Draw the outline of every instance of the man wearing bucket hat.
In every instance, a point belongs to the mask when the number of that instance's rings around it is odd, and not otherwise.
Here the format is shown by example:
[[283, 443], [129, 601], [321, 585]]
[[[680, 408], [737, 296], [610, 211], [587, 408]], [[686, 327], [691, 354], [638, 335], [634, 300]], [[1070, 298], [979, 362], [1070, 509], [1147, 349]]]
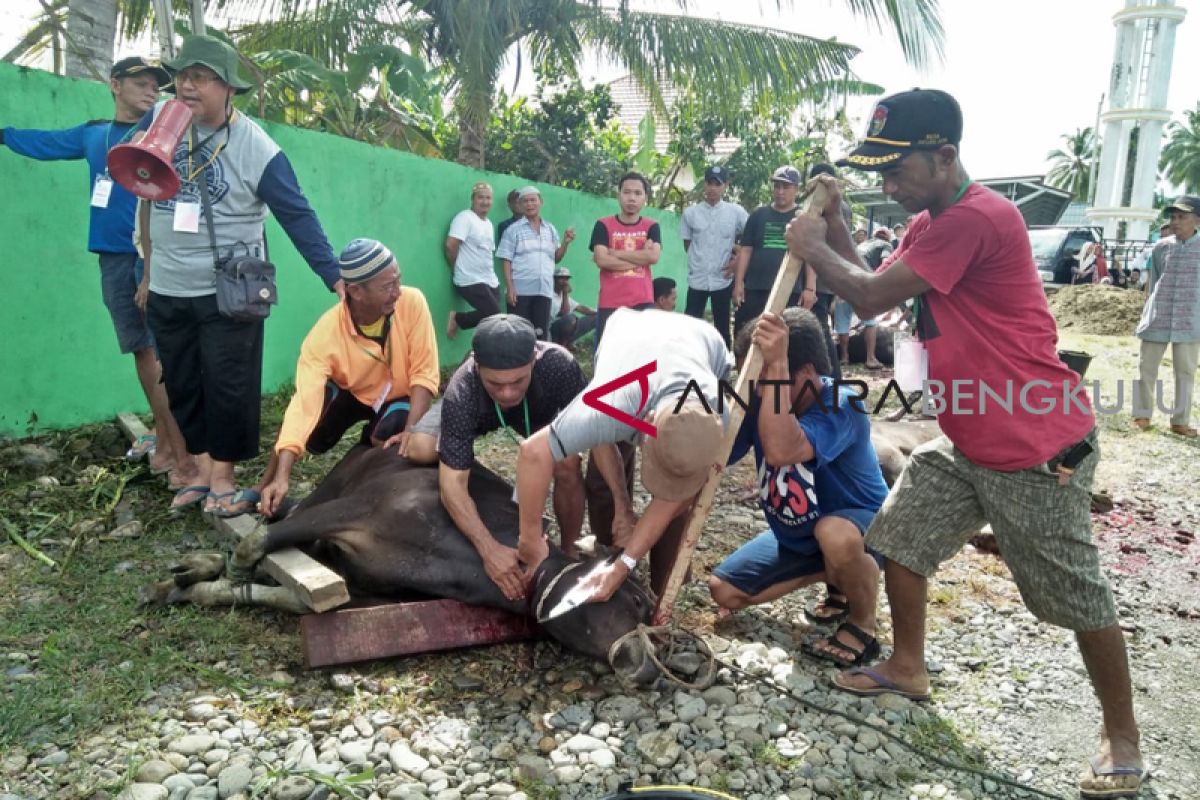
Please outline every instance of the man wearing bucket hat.
[[1178, 198], [1164, 210], [1169, 216], [1169, 234], [1156, 244], [1147, 263], [1146, 274], [1147, 298], [1136, 334], [1141, 341], [1134, 424], [1143, 430], [1149, 427], [1159, 366], [1168, 345], [1171, 349], [1174, 374], [1174, 408], [1171, 419], [1171, 432], [1189, 439], [1197, 438], [1198, 432], [1191, 424], [1192, 397], [1200, 347], [1200, 255], [1200, 196], [1186, 195]]
[[[8, 128], [0, 129], [0, 142], [17, 154], [39, 160], [86, 160], [89, 166], [88, 189], [91, 194], [88, 250], [98, 256], [102, 296], [113, 323], [120, 352], [133, 354], [139, 381], [155, 418], [155, 433], [141, 438], [130, 451], [129, 458], [149, 457], [152, 471], [159, 472], [175, 468], [176, 456], [185, 457], [185, 453], [172, 450], [171, 442], [180, 440], [160, 379], [161, 371], [152, 336], [143, 313], [133, 301], [143, 269], [133, 242], [136, 198], [109, 175], [106, 162], [108, 151], [132, 138], [138, 121], [155, 105], [160, 89], [171, 81], [166, 69], [134, 55], [117, 61], [111, 67], [109, 88], [114, 100], [113, 120], [94, 120], [66, 130], [40, 130]], [[173, 471], [169, 481], [178, 483], [179, 473]]]
[[[572, 355], [563, 347], [539, 340], [531, 322], [514, 314], [497, 314], [484, 319], [475, 330], [472, 352], [449, 380], [443, 398], [414, 427], [409, 449], [409, 460], [438, 464], [441, 502], [458, 528], [472, 542], [483, 561], [487, 575], [509, 599], [520, 599], [524, 590], [516, 549], [501, 544], [491, 533], [468, 490], [476, 439], [500, 428], [516, 443], [550, 423], [587, 386], [582, 370]], [[585, 495], [580, 456], [576, 455], [555, 464], [553, 505], [564, 551], [573, 556], [584, 519]]]
[[[338, 262], [285, 154], [260, 126], [232, 108], [232, 97], [251, 88], [238, 74], [238, 55], [232, 48], [211, 36], [187, 36], [176, 59], [166, 65], [173, 73], [175, 94], [193, 113], [192, 125], [175, 150], [174, 166], [182, 184], [175, 198], [143, 204], [139, 222], [149, 234], [145, 273], [139, 292], [159, 348], [169, 403], [191, 454], [198, 456], [198, 475], [174, 497], [172, 509], [205, 502], [205, 510], [229, 513], [250, 504], [235, 505], [234, 463], [254, 457], [258, 450], [263, 321], [244, 322], [222, 317], [217, 308], [214, 259], [246, 254], [266, 259], [264, 222], [270, 210], [306, 262], [331, 291], [342, 291]], [[161, 104], [144, 117], [139, 127], [148, 129]], [[214, 253], [207, 219], [211, 213]]]
[[[587, 389], [549, 425], [522, 443], [517, 462], [517, 488], [521, 511], [519, 554], [531, 573], [549, 552], [542, 535], [541, 514], [556, 463], [587, 450], [613, 499], [612, 543], [624, 551], [597, 583], [592, 601], [608, 599], [642, 557], [650, 553], [652, 588], [658, 593], [666, 583], [683, 530], [681, 518], [714, 470], [719, 469], [724, 425], [722, 415], [709, 412], [717, 408], [720, 381], [726, 378], [731, 367], [728, 350], [714, 327], [694, 317], [652, 309], [640, 311], [624, 308], [613, 312], [598, 350], [594, 376]], [[642, 453], [641, 480], [651, 499], [640, 519], [633, 515], [631, 473], [616, 444], [639, 444]]]
[[411, 429], [429, 410], [440, 381], [436, 337], [427, 301], [419, 288], [401, 285], [400, 267], [389, 249], [374, 239], [355, 239], [344, 248], [339, 259], [341, 275], [346, 285], [346, 297], [322, 315], [303, 341], [297, 366], [294, 392], [284, 416], [271, 461], [258, 490], [244, 490], [232, 500], [230, 515], [261, 500], [260, 509], [268, 517], [276, 515], [289, 487], [291, 468], [303, 452], [324, 453], [334, 447], [352, 425], [365, 420], [360, 443], [386, 447], [397, 445], [399, 455], [406, 455]]
[[[831, 197], [822, 218], [796, 218], [788, 227], [787, 244], [863, 317], [883, 312], [915, 296], [916, 333], [925, 349], [930, 379], [955, 390], [938, 419], [944, 436], [917, 449], [867, 533], [866, 544], [882, 554], [894, 625], [894, 653], [874, 669], [853, 669], [836, 677], [837, 687], [862, 697], [894, 692], [920, 701], [930, 696], [924, 649], [927, 579], [985, 523], [990, 523], [1027, 607], [1041, 620], [1073, 630], [1103, 713], [1100, 754], [1092, 759], [1078, 785], [1083, 797], [1135, 797], [1145, 776], [1133, 708], [1125, 645], [1112, 596], [1091, 535], [1090, 490], [1099, 457], [1094, 415], [1085, 396], [1071, 393], [1081, 380], [1056, 355], [1056, 328], [1035, 270], [1024, 220], [1012, 202], [970, 180], [959, 157], [963, 120], [958, 103], [944, 91], [915, 89], [877, 102], [865, 137], [844, 163], [881, 174], [883, 191], [915, 215], [899, 247], [875, 273], [865, 271], [839, 210], [840, 188], [826, 176], [819, 177]], [[1021, 400], [1010, 408], [978, 403], [983, 391], [1004, 391], [1005, 386], [1016, 386]]]

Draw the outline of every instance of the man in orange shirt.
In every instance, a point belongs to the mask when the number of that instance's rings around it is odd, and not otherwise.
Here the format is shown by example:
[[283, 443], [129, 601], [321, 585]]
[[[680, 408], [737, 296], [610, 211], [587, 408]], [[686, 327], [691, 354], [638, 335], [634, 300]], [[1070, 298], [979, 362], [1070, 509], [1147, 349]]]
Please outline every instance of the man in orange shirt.
[[357, 239], [349, 243], [339, 257], [340, 274], [346, 285], [346, 298], [322, 315], [303, 342], [296, 372], [296, 390], [285, 413], [272, 459], [257, 491], [245, 490], [235, 499], [229, 515], [251, 511], [256, 502], [264, 516], [275, 516], [287, 494], [291, 469], [304, 450], [320, 454], [334, 447], [353, 424], [366, 420], [360, 443], [378, 447], [398, 446], [399, 455], [406, 456], [410, 431], [428, 410], [439, 387], [438, 352], [430, 310], [423, 294], [414, 287], [401, 287], [399, 266], [391, 252], [377, 240]]

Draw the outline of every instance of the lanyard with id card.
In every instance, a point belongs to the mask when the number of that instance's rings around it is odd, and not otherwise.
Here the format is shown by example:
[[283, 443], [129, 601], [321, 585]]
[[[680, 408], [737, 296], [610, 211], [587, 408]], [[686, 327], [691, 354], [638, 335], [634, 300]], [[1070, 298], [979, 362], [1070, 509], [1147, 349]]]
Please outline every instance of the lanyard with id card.
[[92, 208], [107, 209], [113, 188], [113, 181], [106, 171], [105, 173], [96, 175], [91, 196], [90, 204]]

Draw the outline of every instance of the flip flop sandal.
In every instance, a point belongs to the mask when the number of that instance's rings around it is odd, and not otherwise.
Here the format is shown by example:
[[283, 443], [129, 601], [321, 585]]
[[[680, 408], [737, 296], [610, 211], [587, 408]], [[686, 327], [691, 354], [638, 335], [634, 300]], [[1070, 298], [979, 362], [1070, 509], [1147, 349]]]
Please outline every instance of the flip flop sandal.
[[[876, 638], [850, 622], [843, 622], [832, 636], [805, 644], [805, 651], [816, 658], [833, 662], [843, 667], [856, 667], [874, 660], [880, 656], [880, 647]], [[845, 632], [858, 641], [861, 647], [857, 647], [837, 639], [837, 634]], [[851, 654], [853, 658], [841, 658], [837, 653], [817, 646], [821, 644]]]
[[125, 458], [130, 461], [138, 461], [144, 458], [149, 458], [156, 449], [157, 439], [156, 435], [152, 434], [143, 434], [137, 438], [125, 454]]
[[1099, 769], [1097, 757], [1089, 758], [1088, 770], [1080, 779], [1077, 786], [1081, 797], [1093, 799], [1108, 798], [1132, 798], [1138, 795], [1145, 780], [1149, 778], [1149, 770], [1135, 767], [1115, 767], [1107, 769]]
[[[827, 593], [826, 597], [816, 608], [810, 609], [806, 608], [804, 613], [807, 620], [814, 625], [834, 625], [842, 622], [848, 617], [849, 611], [848, 601], [844, 598], [835, 596], [831, 593]], [[819, 613], [821, 608], [833, 609], [836, 613], [823, 615]]]
[[[229, 518], [255, 512], [261, 499], [259, 492], [254, 489], [246, 488], [223, 494], [215, 497], [216, 504], [210, 513], [219, 518]], [[231, 497], [229, 505], [224, 507], [219, 504], [219, 498]], [[241, 508], [244, 504], [249, 507]]]
[[[182, 488], [175, 492], [174, 497], [169, 509], [170, 513], [176, 513], [194, 505], [202, 503], [209, 495], [210, 486], [204, 485], [190, 485]], [[185, 501], [179, 502], [181, 498], [189, 494], [196, 494], [196, 497]]]
[[[904, 689], [877, 671], [868, 668], [856, 667], [834, 676], [831, 683], [839, 690], [861, 697], [873, 697], [885, 694], [895, 694], [916, 702], [928, 701], [931, 695], [927, 692], [918, 692]], [[843, 682], [843, 675], [848, 676], [864, 675], [874, 681], [875, 686], [864, 688], [855, 687]]]
[[225, 499], [235, 497], [237, 489], [226, 492], [216, 493], [210, 491], [207, 495], [205, 501], [202, 511], [206, 514], [215, 514], [222, 508], [220, 502]]

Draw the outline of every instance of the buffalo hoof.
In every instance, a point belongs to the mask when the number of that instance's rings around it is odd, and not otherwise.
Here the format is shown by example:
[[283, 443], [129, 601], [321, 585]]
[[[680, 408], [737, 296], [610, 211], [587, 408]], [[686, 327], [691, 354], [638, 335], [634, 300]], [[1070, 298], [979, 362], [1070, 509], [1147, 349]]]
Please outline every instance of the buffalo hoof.
[[212, 580], [220, 576], [224, 571], [224, 557], [220, 554], [207, 553], [209, 554], [190, 554], [182, 558], [170, 567], [175, 586], [182, 588], [186, 588], [199, 582]]
[[177, 588], [173, 579], [168, 579], [144, 586], [139, 591], [138, 608], [162, 606], [168, 604], [171, 593]]
[[229, 577], [236, 582], [247, 582], [251, 579], [255, 565], [265, 556], [265, 544], [268, 532], [266, 526], [260, 526], [242, 539], [235, 549], [229, 565]]

